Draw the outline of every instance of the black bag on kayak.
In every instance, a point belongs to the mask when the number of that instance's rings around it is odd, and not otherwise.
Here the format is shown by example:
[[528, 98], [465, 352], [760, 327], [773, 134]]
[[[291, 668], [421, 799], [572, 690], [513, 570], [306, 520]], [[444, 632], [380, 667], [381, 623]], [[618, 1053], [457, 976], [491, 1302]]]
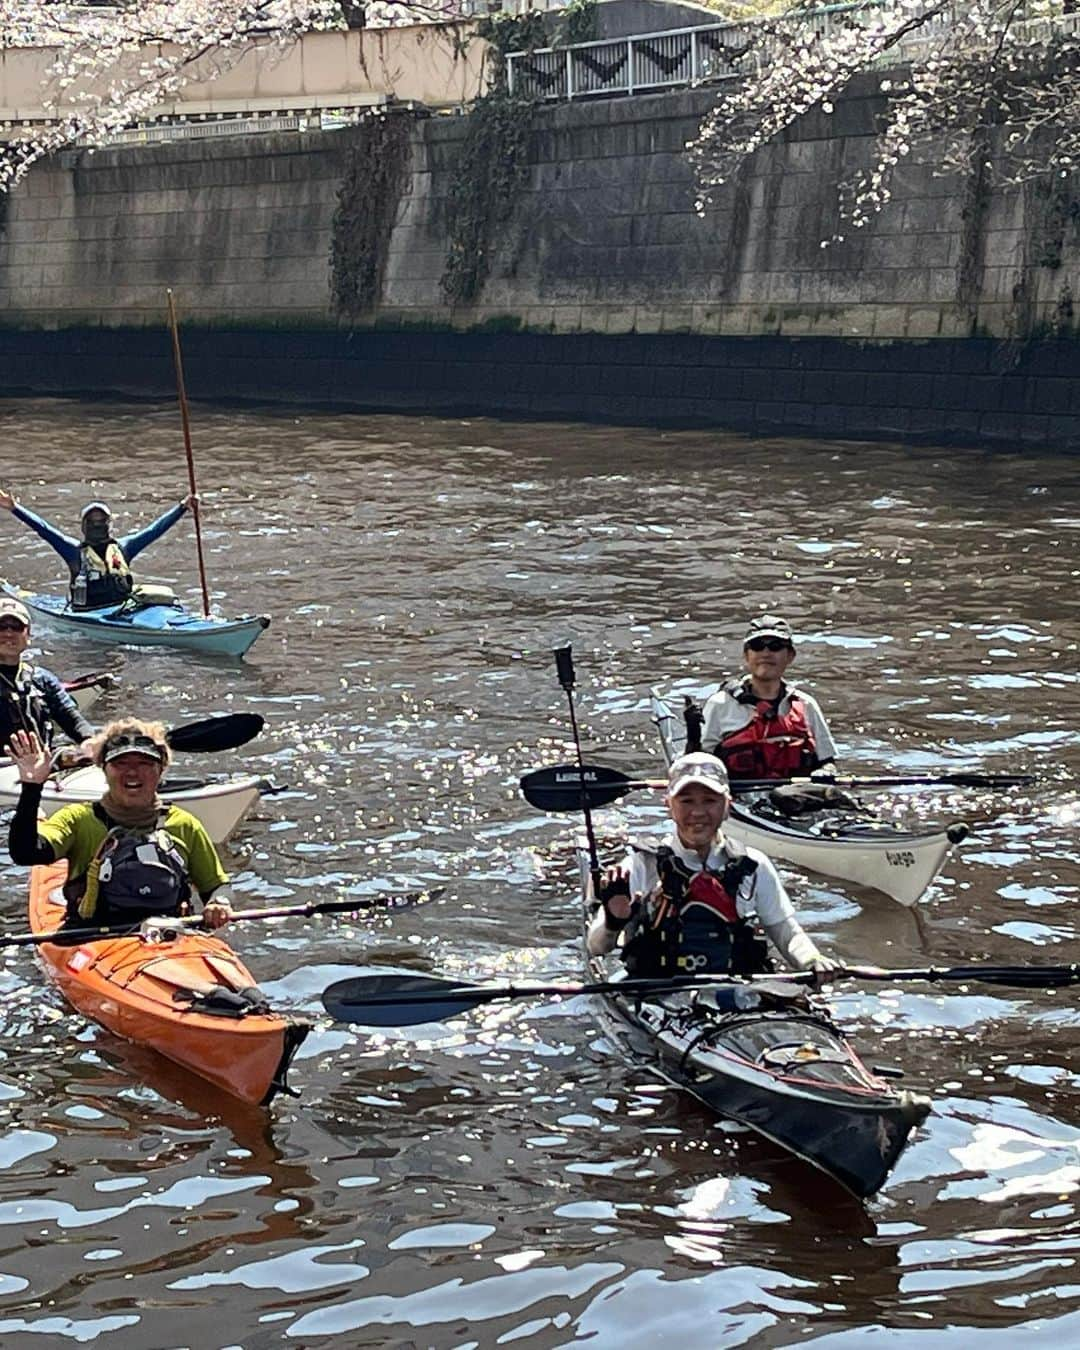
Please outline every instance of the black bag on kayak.
[[774, 788], [769, 793], [769, 804], [781, 815], [792, 818], [828, 810], [844, 810], [864, 812], [865, 808], [854, 795], [835, 785], [824, 783], [792, 783]]

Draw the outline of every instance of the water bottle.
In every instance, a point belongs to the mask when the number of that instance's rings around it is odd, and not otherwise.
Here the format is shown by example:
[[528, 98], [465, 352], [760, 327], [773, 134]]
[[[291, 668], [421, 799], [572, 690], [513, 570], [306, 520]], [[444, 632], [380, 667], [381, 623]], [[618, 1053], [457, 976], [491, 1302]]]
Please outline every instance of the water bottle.
[[86, 608], [87, 593], [87, 580], [84, 572], [79, 572], [75, 578], [73, 586], [72, 600], [73, 608], [78, 609]]

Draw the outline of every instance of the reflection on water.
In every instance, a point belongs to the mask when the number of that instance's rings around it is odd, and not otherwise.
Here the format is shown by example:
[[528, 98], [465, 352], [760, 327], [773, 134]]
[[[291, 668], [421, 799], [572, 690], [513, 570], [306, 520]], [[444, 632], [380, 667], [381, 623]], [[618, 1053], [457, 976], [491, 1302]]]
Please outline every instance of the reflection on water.
[[[103, 711], [139, 707], [174, 723], [233, 708], [262, 712], [267, 733], [229, 762], [193, 759], [192, 771], [245, 766], [289, 786], [263, 803], [229, 847], [234, 891], [245, 906], [445, 883], [444, 898], [382, 919], [286, 921], [237, 929], [233, 940], [277, 1001], [312, 1011], [325, 984], [370, 965], [519, 981], [580, 976], [571, 820], [536, 814], [515, 793], [520, 773], [569, 756], [567, 719], [549, 648], [573, 637], [586, 753], [631, 773], [659, 767], [648, 719], [648, 685], [701, 693], [733, 668], [747, 613], [778, 608], [801, 634], [797, 671], [817, 690], [852, 769], [1035, 771], [1037, 787], [1008, 793], [910, 790], [880, 801], [898, 820], [968, 818], [977, 828], [916, 911], [785, 871], [809, 929], [838, 956], [895, 965], [1073, 959], [1077, 888], [1076, 499], [1074, 466], [1056, 458], [751, 441], [708, 434], [195, 409], [211, 588], [223, 608], [273, 612], [275, 622], [245, 663], [107, 648], [37, 633], [50, 664], [65, 674], [105, 665], [124, 680]], [[835, 1008], [870, 1062], [900, 1066], [936, 1107], [883, 1194], [865, 1207], [748, 1132], [718, 1121], [607, 1045], [588, 999], [495, 1005], [448, 1025], [374, 1033], [323, 1024], [303, 1046], [292, 1078], [303, 1098], [253, 1111], [67, 1015], [23, 950], [7, 949], [0, 975], [0, 1333], [4, 1344], [209, 1345], [654, 1345], [768, 1345], [929, 1332], [935, 1344], [1014, 1337], [1067, 1343], [1078, 1335], [1077, 1192], [1080, 1169], [1073, 993], [912, 985], [838, 989]], [[0, 406], [7, 479], [33, 508], [71, 527], [85, 499], [107, 497], [130, 529], [185, 490], [175, 411], [170, 408], [16, 402]], [[44, 587], [59, 577], [46, 548], [5, 516], [5, 574]], [[198, 594], [184, 525], [142, 557], [141, 575]], [[632, 796], [597, 819], [606, 839], [656, 824], [659, 802]], [[24, 926], [24, 873], [7, 867], [7, 929]]]

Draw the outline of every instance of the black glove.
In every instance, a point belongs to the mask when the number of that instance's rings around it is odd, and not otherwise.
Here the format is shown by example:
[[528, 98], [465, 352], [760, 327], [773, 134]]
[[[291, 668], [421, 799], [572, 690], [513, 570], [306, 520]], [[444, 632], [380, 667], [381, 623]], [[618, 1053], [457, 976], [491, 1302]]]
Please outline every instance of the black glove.
[[600, 888], [600, 901], [604, 911], [605, 924], [609, 930], [618, 931], [625, 927], [632, 915], [623, 916], [612, 913], [609, 902], [616, 896], [625, 896], [629, 898], [631, 894], [628, 875], [620, 871], [607, 873], [602, 880]]

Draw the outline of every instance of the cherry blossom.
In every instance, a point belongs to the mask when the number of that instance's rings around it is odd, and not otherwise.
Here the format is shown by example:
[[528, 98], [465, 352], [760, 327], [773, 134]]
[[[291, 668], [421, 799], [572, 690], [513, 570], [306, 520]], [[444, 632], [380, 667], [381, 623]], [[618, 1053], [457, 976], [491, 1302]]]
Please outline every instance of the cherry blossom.
[[862, 227], [890, 201], [893, 172], [906, 157], [929, 163], [940, 173], [977, 171], [1002, 184], [1061, 180], [1074, 174], [1080, 157], [1080, 5], [1076, 0], [886, 0], [817, 14], [802, 9], [745, 26], [747, 41], [734, 58], [740, 77], [725, 84], [688, 148], [698, 187], [697, 209], [703, 213], [712, 204], [712, 195], [752, 155], [808, 113], [832, 114], [838, 97], [859, 74], [872, 74], [884, 99], [874, 162], [841, 182], [838, 220]]

